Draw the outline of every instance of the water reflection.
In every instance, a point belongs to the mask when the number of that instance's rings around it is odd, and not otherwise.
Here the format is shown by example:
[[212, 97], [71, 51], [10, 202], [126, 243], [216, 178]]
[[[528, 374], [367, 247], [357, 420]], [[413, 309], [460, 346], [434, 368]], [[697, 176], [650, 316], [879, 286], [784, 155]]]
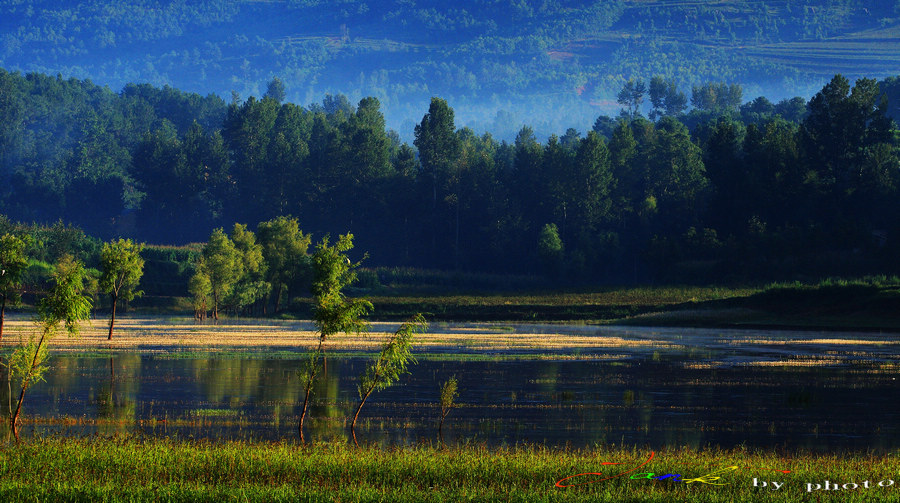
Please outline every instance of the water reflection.
[[[897, 358], [895, 346], [869, 343], [830, 342], [814, 334], [800, 334], [801, 343], [780, 332], [744, 333], [740, 344], [727, 335], [657, 331], [635, 332], [630, 337], [668, 341], [662, 346], [605, 347], [594, 355], [581, 352], [579, 360], [562, 350], [555, 359], [478, 359], [447, 356], [422, 357], [398, 385], [373, 395], [362, 411], [356, 433], [361, 443], [394, 445], [437, 441], [440, 384], [453, 374], [459, 380], [459, 397], [444, 426], [443, 439], [447, 444], [472, 442], [500, 446], [528, 443], [581, 447], [606, 444], [661, 446], [746, 446], [803, 448], [821, 451], [849, 449], [891, 450], [900, 448], [900, 404], [897, 400]], [[291, 358], [240, 357], [176, 358], [177, 354], [122, 354], [91, 358], [61, 355], [53, 357], [46, 382], [30, 389], [25, 407], [26, 421], [21, 434], [131, 434], [250, 439], [295, 439], [302, 392], [297, 374], [302, 355]], [[328, 374], [315, 387], [307, 433], [312, 441], [347, 440], [350, 418], [357, 402], [356, 383], [368, 360], [364, 358], [329, 357]], [[0, 404], [9, 402], [7, 386], [0, 386]]]

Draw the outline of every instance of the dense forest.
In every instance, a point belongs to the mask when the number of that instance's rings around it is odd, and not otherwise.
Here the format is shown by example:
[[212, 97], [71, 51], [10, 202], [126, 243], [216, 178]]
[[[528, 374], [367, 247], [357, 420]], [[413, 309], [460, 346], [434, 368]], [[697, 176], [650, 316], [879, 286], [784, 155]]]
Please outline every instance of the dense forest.
[[631, 77], [661, 76], [686, 89], [712, 80], [742, 83], [752, 94], [781, 98], [795, 95], [810, 96], [837, 72], [853, 80], [864, 76], [882, 78], [896, 73], [900, 59], [895, 43], [900, 32], [900, 4], [895, 0], [726, 0], [711, 2], [649, 0], [476, 0], [462, 4], [437, 0], [340, 1], [302, 0], [104, 1], [0, 0], [0, 68], [88, 79], [119, 90], [130, 82], [146, 82], [204, 94], [260, 96], [273, 76], [284, 80], [287, 101], [308, 105], [326, 94], [346, 93], [353, 104], [370, 95], [379, 99], [387, 121], [407, 142], [421, 114], [421, 103], [437, 95], [454, 104], [458, 124], [511, 141], [523, 123], [530, 124], [542, 140], [566, 127], [587, 128], [600, 113], [615, 113], [615, 93]]
[[896, 124], [887, 113], [900, 103], [900, 79], [850, 81], [838, 74], [808, 102], [798, 97], [774, 102], [763, 97], [745, 100], [741, 86], [709, 83], [685, 89], [662, 77], [627, 81], [617, 94], [622, 111], [617, 118], [599, 116], [591, 131], [568, 130], [541, 143], [529, 127], [522, 127], [513, 143], [457, 127], [453, 107], [440, 97], [425, 103], [410, 146], [387, 128], [378, 99], [369, 97], [353, 104], [343, 95], [327, 95], [322, 102], [305, 108], [285, 101], [283, 82], [273, 78], [262, 97], [223, 99], [133, 83], [116, 93], [87, 81], [0, 71], [0, 212], [14, 221], [74, 224], [96, 238], [127, 237], [160, 245], [207, 241], [213, 229], [241, 223], [251, 228], [282, 215], [292, 215], [306, 235], [354, 233], [357, 250], [368, 252], [367, 265], [396, 265], [442, 269], [546, 274], [551, 278], [612, 281], [716, 280], [852, 273], [895, 272], [900, 242], [900, 156]]

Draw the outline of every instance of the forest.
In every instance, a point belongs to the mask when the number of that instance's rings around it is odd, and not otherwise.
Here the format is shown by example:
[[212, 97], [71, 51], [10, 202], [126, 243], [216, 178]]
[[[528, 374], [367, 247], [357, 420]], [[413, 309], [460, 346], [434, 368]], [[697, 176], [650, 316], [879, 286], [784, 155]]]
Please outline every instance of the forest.
[[659, 75], [685, 88], [715, 80], [738, 82], [753, 93], [777, 98], [812, 95], [837, 72], [850, 78], [891, 76], [900, 65], [895, 39], [900, 31], [900, 4], [895, 0], [799, 0], [789, 1], [727, 0], [712, 2], [625, 0], [477, 0], [460, 4], [435, 0], [319, 1], [206, 0], [193, 2], [7, 0], [0, 2], [0, 68], [86, 79], [118, 89], [134, 81], [206, 94], [260, 96], [273, 76], [284, 80], [288, 101], [306, 105], [326, 94], [346, 94], [354, 104], [368, 96], [377, 97], [388, 122], [408, 142], [421, 114], [421, 104], [438, 95], [453, 103], [459, 124], [511, 142], [523, 122], [531, 125], [541, 140], [568, 127], [585, 128], [601, 113], [615, 113], [614, 93], [631, 77]]
[[[80, 247], [96, 255], [99, 245], [91, 240], [124, 237], [161, 246], [206, 242], [218, 227], [230, 232], [236, 223], [258, 233], [263, 222], [290, 215], [314, 242], [326, 235], [355, 234], [355, 248], [368, 266], [402, 266], [432, 269], [544, 275], [551, 281], [641, 283], [661, 281], [714, 282], [896, 272], [900, 238], [898, 131], [891, 114], [900, 102], [900, 80], [832, 78], [812, 99], [744, 99], [740, 84], [707, 83], [686, 90], [659, 75], [647, 83], [633, 78], [623, 85], [618, 96], [622, 111], [617, 117], [599, 116], [590, 131], [568, 130], [541, 143], [526, 125], [510, 143], [457, 126], [451, 104], [433, 97], [415, 127], [412, 146], [386, 127], [378, 98], [368, 97], [354, 104], [344, 95], [326, 95], [323, 101], [305, 108], [285, 101], [282, 81], [273, 78], [262, 97], [224, 99], [134, 83], [116, 93], [83, 80], [0, 71], [0, 209], [7, 229], [41, 228], [65, 238], [43, 239], [44, 247]], [[56, 260], [62, 252], [44, 249], [45, 260]], [[196, 246], [177, 253], [196, 258]]]

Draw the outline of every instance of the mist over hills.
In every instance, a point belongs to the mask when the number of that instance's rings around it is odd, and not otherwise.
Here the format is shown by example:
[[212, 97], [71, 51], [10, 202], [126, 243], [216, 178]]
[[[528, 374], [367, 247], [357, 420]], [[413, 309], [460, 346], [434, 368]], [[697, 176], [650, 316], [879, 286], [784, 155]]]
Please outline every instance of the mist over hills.
[[562, 0], [479, 0], [465, 3], [421, 0], [334, 0], [154, 2], [139, 0], [74, 2], [9, 0], [0, 2], [0, 68], [90, 79], [117, 92], [130, 82], [167, 86], [201, 94], [216, 93], [228, 102], [233, 91], [242, 98], [262, 95], [273, 76], [285, 82], [286, 100], [303, 105], [320, 101], [325, 94], [346, 94], [354, 104], [367, 95], [380, 100], [388, 126], [409, 141], [432, 96], [442, 96], [456, 109], [457, 123], [510, 141], [525, 123], [533, 127], [538, 138], [573, 127], [582, 132], [590, 128], [599, 114], [617, 114], [616, 93], [629, 78], [649, 79], [656, 74], [675, 82], [684, 90], [709, 81], [742, 84], [746, 101], [760, 95], [775, 99], [799, 95], [808, 98], [838, 72], [850, 77], [886, 78], [900, 68], [900, 2], [872, 0], [729, 1], [610, 0], [589, 2]]

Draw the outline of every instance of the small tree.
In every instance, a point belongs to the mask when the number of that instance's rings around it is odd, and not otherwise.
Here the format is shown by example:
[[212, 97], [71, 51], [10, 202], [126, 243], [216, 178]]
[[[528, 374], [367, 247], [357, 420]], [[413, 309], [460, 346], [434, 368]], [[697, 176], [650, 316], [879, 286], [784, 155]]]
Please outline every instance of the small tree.
[[454, 405], [454, 401], [458, 396], [458, 383], [456, 377], [454, 376], [446, 381], [441, 387], [440, 399], [441, 409], [441, 418], [439, 424], [439, 433], [442, 441], [442, 427], [445, 419]]
[[373, 305], [367, 299], [347, 299], [342, 290], [357, 279], [356, 270], [361, 262], [352, 263], [346, 254], [353, 246], [353, 234], [341, 235], [333, 246], [329, 246], [329, 239], [327, 235], [317, 246], [312, 258], [313, 266], [313, 279], [311, 290], [315, 301], [314, 306], [313, 320], [323, 340], [331, 335], [339, 333], [358, 333], [368, 331], [368, 322], [361, 318], [373, 309]]
[[110, 295], [112, 302], [111, 315], [109, 327], [108, 340], [112, 338], [118, 300], [121, 299], [127, 302], [143, 293], [135, 290], [139, 283], [143, 273], [144, 261], [140, 255], [144, 245], [134, 243], [130, 240], [120, 239], [113, 242], [105, 243], [101, 251], [101, 265], [102, 271], [99, 282], [101, 290]]
[[203, 250], [202, 260], [197, 264], [197, 273], [205, 275], [209, 280], [213, 314], [213, 319], [218, 320], [218, 308], [231, 291], [238, 279], [243, 275], [244, 267], [241, 254], [236, 248], [234, 244], [220, 227], [214, 230]]
[[544, 264], [549, 275], [559, 275], [562, 269], [564, 247], [556, 224], [550, 223], [543, 227], [539, 236], [538, 249], [538, 254], [541, 260]]
[[361, 400], [351, 423], [351, 432], [356, 443], [355, 426], [361, 409], [370, 395], [374, 392], [387, 388], [399, 379], [401, 375], [408, 373], [407, 367], [410, 362], [415, 363], [415, 358], [411, 355], [412, 340], [414, 335], [419, 332], [423, 332], [428, 326], [422, 314], [418, 314], [402, 325], [388, 340], [384, 345], [380, 354], [367, 368], [365, 373], [361, 376], [358, 391]]
[[299, 436], [303, 440], [303, 426], [311, 392], [325, 359], [324, 343], [327, 337], [339, 333], [359, 333], [368, 331], [369, 323], [362, 318], [373, 309], [372, 303], [365, 299], [349, 299], [342, 293], [343, 288], [353, 283], [356, 278], [356, 269], [361, 263], [352, 263], [346, 254], [353, 247], [352, 234], [341, 235], [333, 246], [329, 246], [329, 239], [326, 235], [318, 245], [312, 258], [313, 270], [313, 281], [311, 287], [314, 303], [313, 321], [319, 333], [319, 342], [316, 350], [308, 355], [307, 361], [300, 373], [301, 381], [305, 389], [299, 425]]
[[192, 296], [192, 303], [196, 318], [202, 321], [207, 315], [211, 301], [211, 294], [212, 290], [209, 278], [206, 274], [198, 271], [193, 275], [189, 281], [188, 291]]
[[9, 234], [4, 234], [0, 239], [0, 303], [0, 341], [2, 339], [5, 316], [5, 309], [8, 302], [15, 306], [21, 301], [22, 277], [28, 265], [25, 253], [26, 241], [16, 236]]
[[60, 323], [64, 325], [65, 329], [70, 336], [77, 336], [79, 332], [78, 322], [89, 318], [91, 306], [90, 300], [84, 294], [84, 283], [87, 273], [82, 264], [68, 255], [64, 255], [56, 265], [52, 276], [54, 283], [48, 295], [39, 302], [37, 322], [40, 335], [36, 340], [35, 333], [31, 335], [27, 344], [21, 344], [14, 352], [10, 359], [9, 365], [11, 376], [21, 377], [21, 390], [15, 411], [10, 420], [14, 431], [16, 433], [18, 420], [27, 390], [32, 384], [42, 381], [48, 368], [45, 364], [48, 356], [48, 344], [58, 332]]

